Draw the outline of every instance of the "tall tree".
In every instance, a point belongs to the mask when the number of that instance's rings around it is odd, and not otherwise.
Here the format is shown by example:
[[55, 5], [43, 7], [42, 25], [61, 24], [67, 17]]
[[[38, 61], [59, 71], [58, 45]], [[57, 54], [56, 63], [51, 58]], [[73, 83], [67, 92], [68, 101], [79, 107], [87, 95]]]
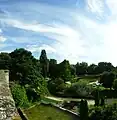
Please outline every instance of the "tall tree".
[[86, 100], [81, 100], [80, 105], [80, 119], [83, 120], [88, 120], [88, 105]]
[[65, 60], [59, 64], [58, 67], [58, 73], [59, 77], [60, 77], [65, 81], [70, 81], [71, 79], [71, 68], [68, 60]]
[[95, 106], [98, 106], [100, 101], [99, 91], [97, 89], [95, 92], [95, 99], [94, 97], [95, 101]]
[[53, 59], [50, 59], [49, 62], [49, 76], [52, 78], [56, 78], [57, 76], [57, 60]]
[[42, 70], [42, 73], [43, 77], [47, 77], [49, 66], [49, 62], [47, 58], [46, 52], [47, 51], [43, 50], [41, 52], [40, 58], [40, 62]]

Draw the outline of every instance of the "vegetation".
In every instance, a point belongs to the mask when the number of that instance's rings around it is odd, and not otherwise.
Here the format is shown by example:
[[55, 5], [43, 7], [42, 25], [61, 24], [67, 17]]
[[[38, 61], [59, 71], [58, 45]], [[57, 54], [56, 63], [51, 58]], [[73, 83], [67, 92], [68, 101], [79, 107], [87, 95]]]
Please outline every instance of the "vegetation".
[[86, 100], [81, 100], [80, 107], [80, 119], [83, 120], [88, 120], [88, 105]]
[[13, 97], [15, 101], [17, 107], [22, 106], [20, 107], [25, 107], [29, 106], [29, 102], [27, 97], [26, 92], [24, 88], [24, 87], [21, 86], [17, 84], [15, 84], [11, 89]]
[[[116, 120], [115, 117], [117, 116], [116, 109], [116, 104], [109, 106], [105, 102], [107, 98], [117, 98], [117, 67], [113, 66], [111, 63], [107, 62], [100, 62], [96, 65], [97, 64], [92, 64], [88, 65], [88, 63], [84, 62], [79, 63], [78, 61], [76, 65], [71, 65], [69, 61], [64, 59], [61, 63], [57, 63], [57, 60], [53, 59], [48, 59], [47, 55], [45, 50], [42, 50], [39, 59], [34, 58], [34, 57], [31, 52], [26, 50], [22, 48], [14, 50], [10, 53], [0, 53], [0, 69], [9, 69], [10, 74], [10, 85], [11, 91], [17, 107], [27, 108], [28, 107], [36, 103], [40, 103], [43, 102], [59, 104], [59, 102], [54, 100], [46, 99], [48, 98], [44, 96], [49, 96], [53, 95], [59, 97], [73, 98], [73, 97], [82, 99], [82, 98], [86, 99], [84, 98], [95, 100], [95, 104], [92, 109], [89, 106], [89, 111], [88, 113], [88, 108], [87, 101], [83, 100], [81, 103], [80, 107], [81, 119], [87, 119], [94, 120], [92, 119], [100, 120], [104, 120], [102, 119], [109, 120]], [[68, 116], [60, 112], [60, 116], [57, 114], [55, 108], [49, 107], [49, 108], [40, 105], [33, 108], [28, 111], [25, 110], [26, 114], [28, 115], [30, 119], [35, 116], [38, 118], [32, 118], [35, 119], [43, 119], [41, 120], [48, 119], [53, 120], [63, 119], [72, 120]], [[34, 110], [36, 114], [32, 114], [32, 110]], [[87, 118], [83, 118], [83, 114], [85, 114]], [[55, 116], [49, 116], [52, 115], [52, 113], [55, 113]], [[47, 112], [46, 117], [45, 119], [44, 116], [45, 112], [46, 114]], [[72, 107], [72, 103], [70, 103], [71, 105]]]
[[45, 105], [41, 104], [42, 105], [38, 105], [30, 109], [24, 111], [27, 116], [29, 119], [30, 120], [72, 120], [72, 116], [70, 116], [70, 115], [66, 113], [61, 110], [58, 109], [54, 107], [49, 105]]

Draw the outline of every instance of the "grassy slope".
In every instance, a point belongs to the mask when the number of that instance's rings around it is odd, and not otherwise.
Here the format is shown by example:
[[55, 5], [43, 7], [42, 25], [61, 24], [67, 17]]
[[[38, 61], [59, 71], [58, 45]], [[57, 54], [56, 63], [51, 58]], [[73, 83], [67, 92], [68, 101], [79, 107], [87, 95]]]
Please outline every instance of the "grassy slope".
[[67, 114], [53, 107], [49, 106], [42, 105], [38, 105], [30, 109], [26, 110], [24, 110], [25, 113], [29, 119], [30, 120], [72, 120], [71, 116], [70, 116]]

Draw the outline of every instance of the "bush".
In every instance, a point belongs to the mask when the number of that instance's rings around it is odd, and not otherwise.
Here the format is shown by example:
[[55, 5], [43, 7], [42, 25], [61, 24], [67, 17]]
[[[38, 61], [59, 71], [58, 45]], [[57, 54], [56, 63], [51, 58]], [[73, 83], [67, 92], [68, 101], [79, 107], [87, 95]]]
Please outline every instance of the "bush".
[[40, 95], [34, 90], [36, 89], [31, 88], [27, 88], [29, 89], [26, 89], [27, 96], [29, 101], [31, 102], [35, 102], [40, 100]]
[[101, 82], [103, 86], [107, 88], [112, 88], [113, 82], [115, 78], [115, 74], [112, 72], [104, 72], [100, 78], [100, 84]]
[[79, 82], [72, 84], [72, 86], [65, 91], [64, 95], [68, 96], [69, 97], [92, 97], [91, 92], [92, 94], [93, 88], [93, 86], [92, 85], [88, 85], [86, 81], [79, 81]]
[[30, 105], [26, 94], [25, 88], [17, 84], [16, 84], [12, 86], [11, 89], [12, 94], [16, 105], [18, 107], [28, 107]]
[[54, 95], [58, 95], [63, 94], [65, 89], [66, 89], [66, 86], [63, 79], [59, 78], [54, 79], [56, 80], [51, 80], [48, 84], [48, 88], [50, 93]]
[[109, 105], [105, 107], [95, 107], [90, 110], [90, 114], [89, 117], [90, 119], [88, 120], [117, 120], [117, 104], [112, 104], [114, 105]]
[[108, 98], [117, 98], [117, 90], [101, 90], [103, 91], [99, 91], [99, 93], [101, 97], [106, 96]]

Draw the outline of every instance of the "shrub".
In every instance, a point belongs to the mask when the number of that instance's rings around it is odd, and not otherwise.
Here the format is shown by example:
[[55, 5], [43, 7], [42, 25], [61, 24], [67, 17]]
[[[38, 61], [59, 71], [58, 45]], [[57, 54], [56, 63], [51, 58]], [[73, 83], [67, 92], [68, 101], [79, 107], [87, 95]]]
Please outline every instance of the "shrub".
[[28, 107], [29, 106], [29, 102], [26, 94], [25, 88], [17, 84], [16, 84], [12, 86], [11, 89], [11, 90], [15, 103], [17, 107]]
[[114, 105], [110, 105], [103, 107], [95, 107], [90, 110], [90, 114], [89, 117], [90, 119], [88, 120], [117, 120], [117, 104], [112, 104]]
[[65, 95], [71, 97], [69, 96], [76, 97], [92, 97], [91, 94], [93, 90], [93, 86], [92, 85], [88, 85], [86, 81], [79, 81], [79, 82], [72, 84], [70, 88], [69, 88], [65, 91]]
[[66, 89], [66, 86], [63, 79], [59, 78], [57, 78], [54, 80], [49, 81], [48, 85], [48, 89], [50, 93], [55, 95], [62, 94], [63, 94], [65, 89]]

